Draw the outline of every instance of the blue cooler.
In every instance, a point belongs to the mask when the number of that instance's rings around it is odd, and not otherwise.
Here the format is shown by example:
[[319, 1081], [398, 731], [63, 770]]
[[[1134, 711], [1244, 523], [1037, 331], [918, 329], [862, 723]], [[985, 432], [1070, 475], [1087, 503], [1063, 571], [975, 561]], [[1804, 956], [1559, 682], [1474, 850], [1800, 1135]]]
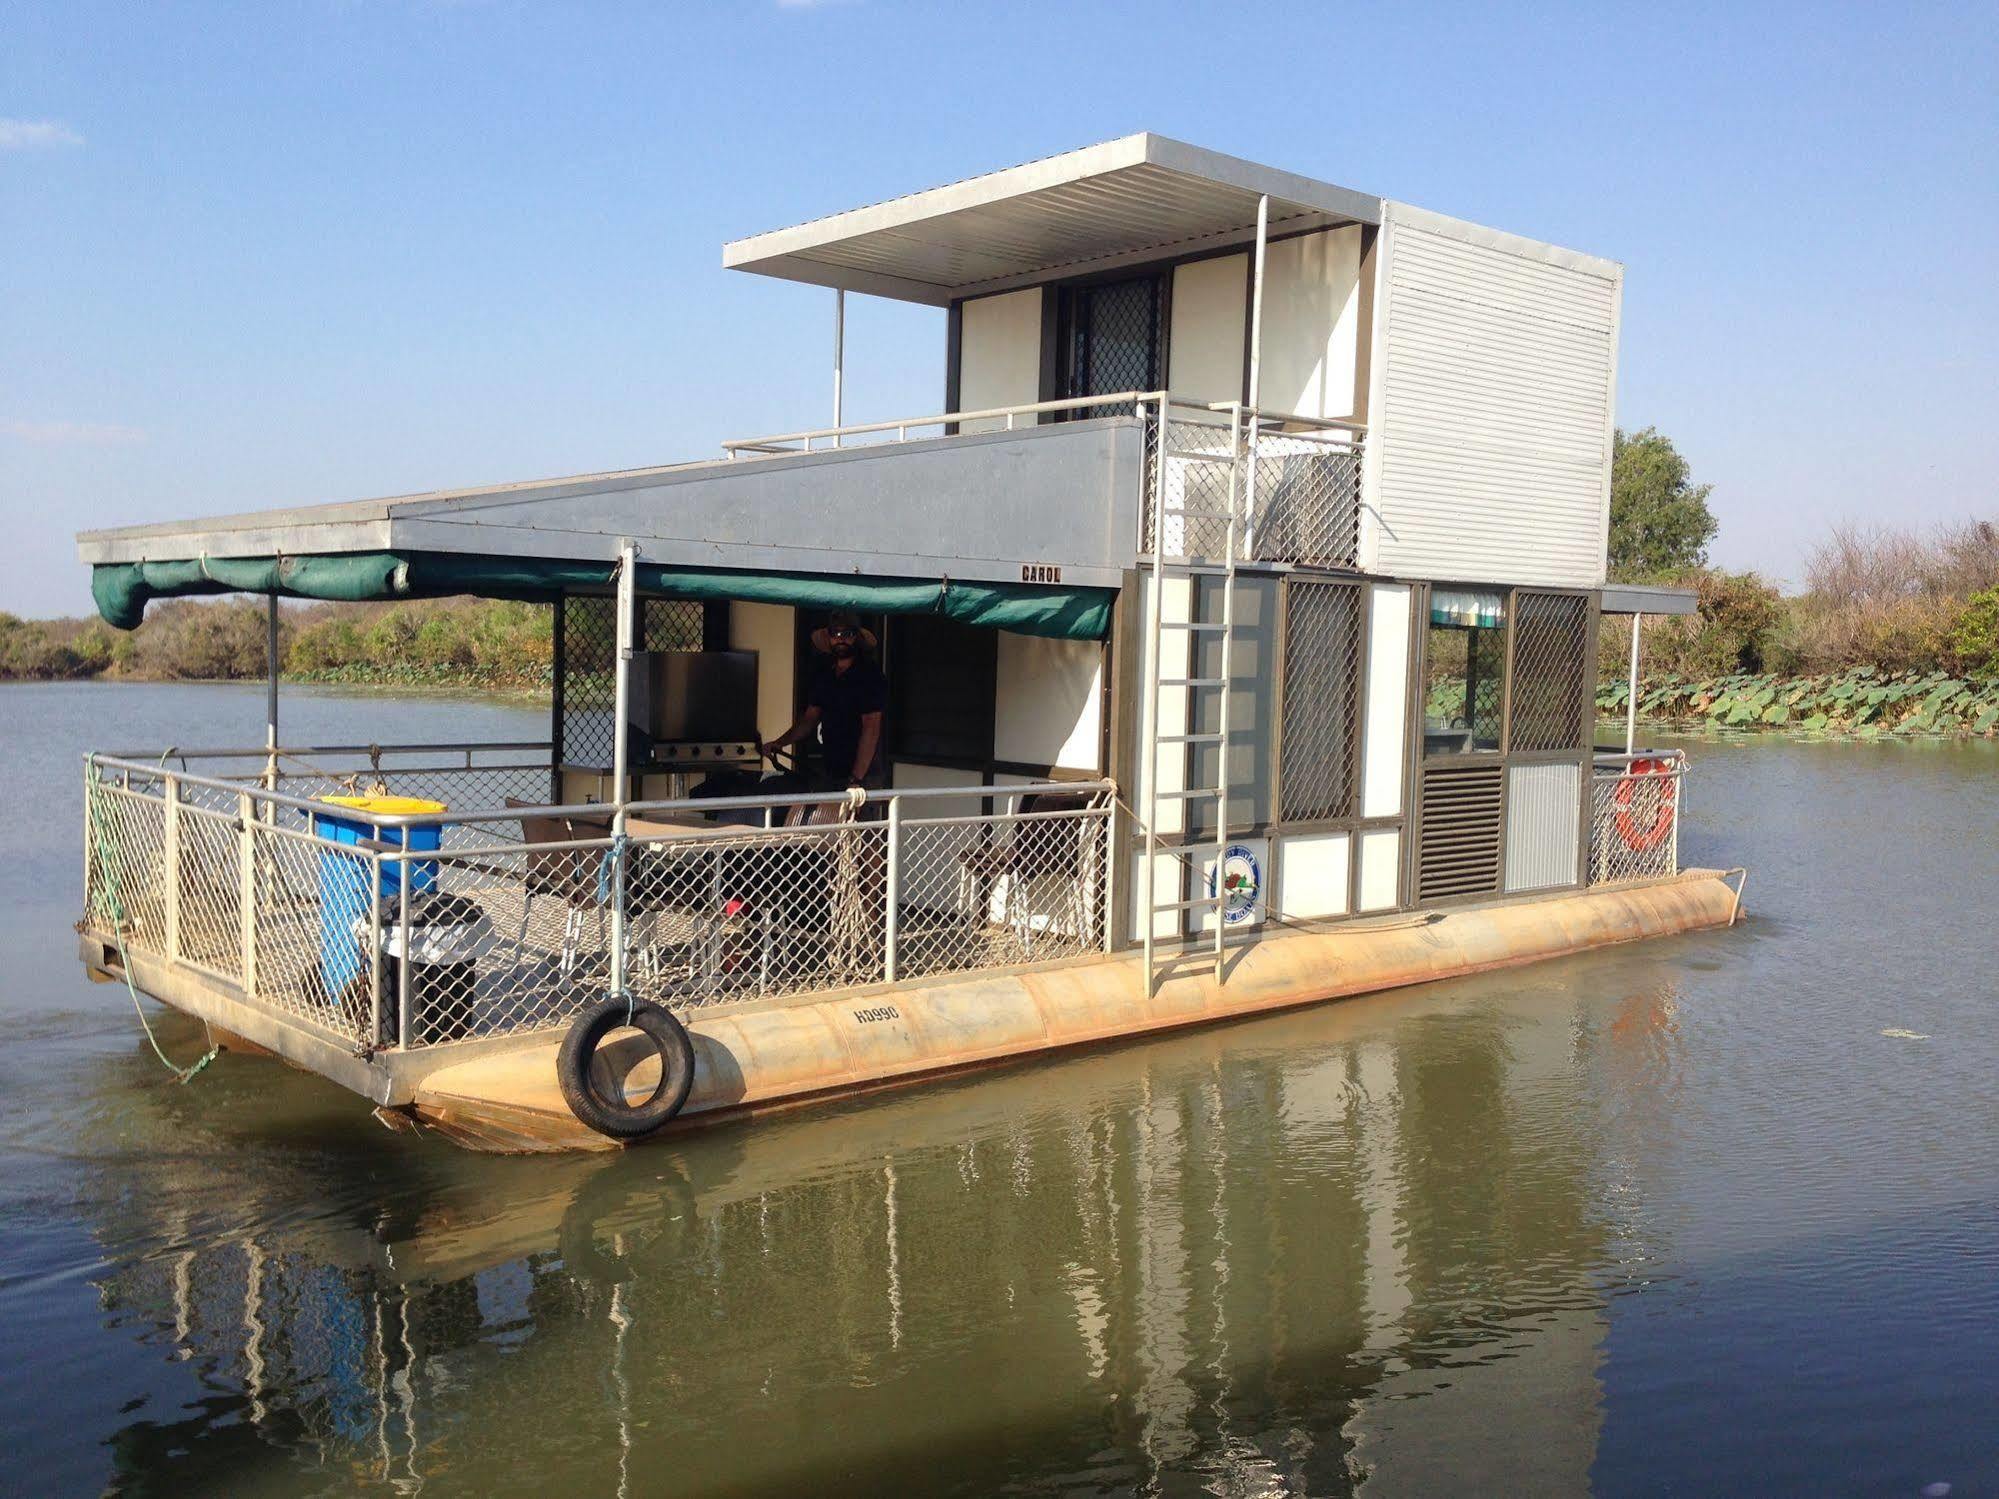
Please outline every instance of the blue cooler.
[[[364, 943], [355, 940], [355, 922], [360, 921], [364, 930], [375, 899], [400, 895], [406, 871], [412, 897], [432, 889], [437, 883], [438, 865], [434, 859], [381, 864], [379, 890], [370, 890], [369, 865], [328, 851], [322, 854], [320, 864], [321, 936], [321, 973], [328, 998], [338, 1003], [364, 971]], [[374, 841], [402, 848], [405, 830], [410, 851], [435, 853], [440, 847], [442, 824], [410, 828], [382, 827], [367, 816], [436, 814], [448, 810], [442, 802], [397, 796], [348, 796], [320, 798], [323, 803], [342, 810], [312, 813], [313, 834], [351, 847]]]

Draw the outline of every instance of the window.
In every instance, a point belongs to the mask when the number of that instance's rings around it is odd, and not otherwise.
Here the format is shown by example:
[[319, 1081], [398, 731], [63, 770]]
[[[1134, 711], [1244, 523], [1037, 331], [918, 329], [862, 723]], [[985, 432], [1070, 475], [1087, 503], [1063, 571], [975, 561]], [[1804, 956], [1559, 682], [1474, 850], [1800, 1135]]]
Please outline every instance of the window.
[[1589, 680], [1593, 642], [1588, 600], [1581, 596], [1520, 591], [1515, 598], [1515, 640], [1509, 751], [1513, 752], [1578, 751], [1584, 747], [1588, 733]]
[[[1061, 394], [1064, 398], [1129, 391], [1152, 391], [1161, 385], [1162, 282], [1158, 276], [1152, 276], [1062, 289], [1058, 330]], [[1077, 417], [1114, 414], [1107, 410], [1086, 409], [1075, 413]]]
[[1426, 756], [1499, 751], [1503, 717], [1506, 656], [1506, 600], [1503, 591], [1439, 588], [1432, 589], [1425, 654], [1425, 752]]
[[1362, 668], [1361, 585], [1354, 583], [1292, 579], [1285, 588], [1284, 694], [1280, 756], [1280, 804], [1284, 821], [1330, 820], [1350, 816], [1355, 809]]

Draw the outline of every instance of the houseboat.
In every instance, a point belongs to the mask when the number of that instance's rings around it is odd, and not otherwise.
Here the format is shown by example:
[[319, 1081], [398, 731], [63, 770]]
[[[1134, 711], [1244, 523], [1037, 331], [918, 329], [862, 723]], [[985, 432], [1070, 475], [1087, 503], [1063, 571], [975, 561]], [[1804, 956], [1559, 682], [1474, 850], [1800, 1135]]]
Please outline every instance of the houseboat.
[[[1679, 867], [1684, 757], [1594, 745], [1593, 687], [1602, 615], [1639, 615], [1689, 611], [1686, 594], [1605, 582], [1620, 265], [1145, 133], [729, 243], [722, 266], [831, 290], [833, 416], [828, 426], [723, 442], [718, 457], [644, 469], [90, 532], [78, 538], [103, 617], [130, 629], [153, 598], [242, 591], [268, 596], [272, 670], [265, 744], [87, 756], [85, 967], [201, 1018], [227, 1043], [270, 1052], [363, 1094], [384, 1118], [489, 1150], [607, 1148], [700, 1120], [1734, 921], [1740, 873]], [[283, 739], [277, 688], [278, 599], [387, 600], [451, 595], [537, 600], [551, 611], [555, 658], [546, 742], [324, 746]], [[947, 363], [941, 412], [856, 424], [842, 420], [844, 302], [850, 292], [943, 308]]]

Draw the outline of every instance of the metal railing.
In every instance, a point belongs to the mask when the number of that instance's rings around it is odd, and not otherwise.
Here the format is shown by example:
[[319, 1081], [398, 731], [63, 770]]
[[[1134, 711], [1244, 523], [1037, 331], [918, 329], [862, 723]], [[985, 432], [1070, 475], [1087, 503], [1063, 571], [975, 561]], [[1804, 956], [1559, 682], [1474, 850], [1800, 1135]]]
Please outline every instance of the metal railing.
[[1594, 759], [1588, 807], [1590, 822], [1588, 882], [1592, 886], [1626, 881], [1668, 878], [1678, 873], [1680, 825], [1684, 810], [1683, 794], [1688, 762], [1684, 752], [1678, 750], [1598, 755]]
[[228, 984], [243, 1001], [370, 1053], [555, 1027], [606, 994], [627, 993], [682, 1009], [1073, 957], [1108, 948], [1112, 786], [1104, 782], [915, 789], [850, 797], [799, 794], [627, 804], [481, 806], [415, 816], [365, 815], [380, 836], [344, 842], [324, 819], [358, 816], [289, 790], [188, 772], [161, 760], [92, 755], [86, 759], [86, 928], [105, 941]]
[[1231, 513], [1238, 519], [1238, 559], [1349, 568], [1358, 563], [1364, 423], [1247, 407], [1241, 402], [1196, 403], [1159, 391], [1127, 391], [811, 429], [724, 442], [728, 458], [806, 453], [868, 442], [905, 442], [919, 437], [1020, 428], [1070, 414], [1135, 416], [1145, 424], [1145, 470], [1140, 491], [1140, 552], [1148, 557], [1160, 546], [1167, 557], [1189, 559], [1220, 557]]

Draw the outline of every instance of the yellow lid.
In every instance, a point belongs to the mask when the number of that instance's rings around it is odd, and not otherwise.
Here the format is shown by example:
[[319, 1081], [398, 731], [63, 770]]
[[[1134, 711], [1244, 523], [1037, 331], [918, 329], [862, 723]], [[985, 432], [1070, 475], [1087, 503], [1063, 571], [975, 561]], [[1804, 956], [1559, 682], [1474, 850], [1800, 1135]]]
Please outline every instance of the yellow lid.
[[441, 813], [448, 809], [445, 803], [419, 798], [396, 796], [323, 796], [319, 801], [364, 812], [385, 815], [415, 815]]

